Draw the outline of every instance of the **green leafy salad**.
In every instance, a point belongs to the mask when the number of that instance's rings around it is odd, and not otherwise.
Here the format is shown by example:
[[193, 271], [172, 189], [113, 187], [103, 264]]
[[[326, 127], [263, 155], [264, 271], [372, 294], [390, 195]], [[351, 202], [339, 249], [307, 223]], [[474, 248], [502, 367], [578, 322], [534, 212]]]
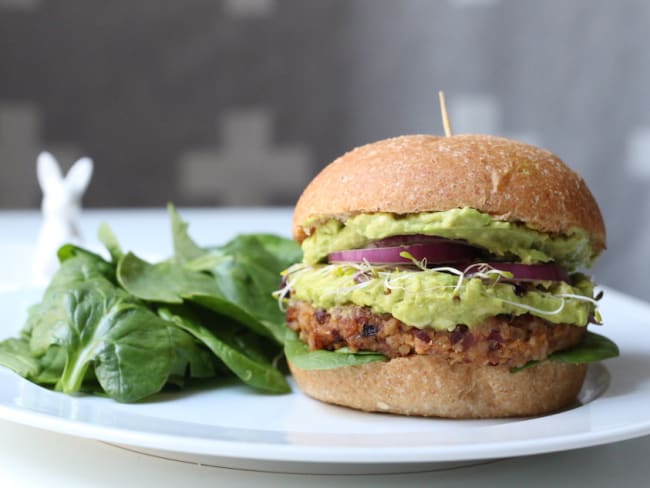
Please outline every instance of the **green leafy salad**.
[[286, 329], [283, 313], [270, 293], [278, 287], [281, 271], [301, 259], [301, 249], [292, 240], [268, 234], [239, 235], [220, 247], [200, 248], [187, 234], [187, 225], [170, 205], [174, 256], [165, 261], [152, 264], [129, 252], [124, 252], [109, 227], [103, 224], [98, 235], [108, 250], [110, 260], [75, 245], [65, 245], [58, 252], [60, 267], [38, 303], [30, 308], [27, 320], [19, 336], [0, 342], [0, 363], [33, 382], [69, 394], [79, 392], [104, 394], [120, 402], [134, 402], [150, 396], [169, 386], [179, 387], [210, 378], [235, 377], [256, 390], [269, 393], [290, 392], [282, 362]]

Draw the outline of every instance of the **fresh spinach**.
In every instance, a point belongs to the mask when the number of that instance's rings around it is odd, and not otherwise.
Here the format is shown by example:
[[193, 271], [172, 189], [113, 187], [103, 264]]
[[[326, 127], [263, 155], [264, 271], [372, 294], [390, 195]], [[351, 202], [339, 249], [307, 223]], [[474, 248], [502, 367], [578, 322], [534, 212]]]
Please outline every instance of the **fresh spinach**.
[[278, 306], [277, 302], [267, 291], [277, 289], [280, 285], [280, 273], [293, 262], [302, 258], [300, 248], [292, 241], [265, 234], [240, 235], [223, 246], [211, 251], [221, 257], [226, 256], [231, 258], [217, 260], [210, 271], [217, 281], [222, 284], [221, 290], [228, 301], [237, 305], [260, 322], [280, 344], [285, 341], [286, 328], [283, 313]]
[[187, 316], [182, 316], [166, 308], [161, 308], [159, 312], [162, 318], [172, 322], [185, 331], [189, 333], [204, 344], [238, 377], [245, 383], [257, 389], [274, 393], [289, 393], [290, 388], [283, 374], [270, 363], [261, 361], [259, 357], [253, 357], [247, 353], [247, 349], [238, 347], [227, 334], [217, 333], [223, 329], [218, 327], [211, 329]]
[[[581, 364], [596, 362], [619, 356], [619, 348], [615, 343], [606, 337], [586, 330], [583, 340], [575, 346], [570, 348], [552, 353], [546, 360], [560, 363]], [[511, 368], [511, 372], [515, 373], [531, 367], [543, 361], [534, 360], [528, 362], [521, 367]]]
[[174, 258], [179, 264], [184, 264], [204, 255], [206, 251], [196, 244], [193, 239], [189, 236], [188, 231], [189, 224], [182, 220], [182, 219], [172, 204], [168, 204], [167, 208], [170, 216], [171, 230], [174, 252]]
[[107, 288], [113, 286], [110, 280], [114, 267], [105, 261], [101, 257], [72, 246], [65, 246], [60, 250], [66, 252], [60, 267], [45, 291], [41, 301], [29, 309], [28, 319], [22, 332], [23, 337], [29, 338], [32, 353], [39, 357], [45, 354], [50, 347], [61, 342], [60, 338], [66, 335], [68, 330], [68, 319], [64, 305], [65, 297], [72, 291], [96, 282]]
[[288, 239], [268, 234], [239, 235], [222, 246], [210, 248], [200, 248], [187, 233], [188, 227], [173, 207], [169, 206], [175, 254], [173, 260], [152, 265], [131, 254], [124, 255], [118, 265], [118, 279], [124, 288], [141, 299], [173, 304], [188, 301], [200, 304], [218, 314], [225, 315], [245, 325], [258, 334], [272, 338], [279, 344], [283, 344], [286, 331], [283, 315], [271, 293], [280, 286], [280, 273], [291, 264], [301, 259], [301, 248], [294, 242]]
[[307, 345], [298, 339], [297, 334], [292, 332], [287, 334], [284, 350], [287, 360], [302, 369], [309, 370], [316, 370], [333, 369], [343, 367], [366, 364], [379, 361], [386, 361], [387, 357], [379, 353], [367, 352], [358, 352], [354, 353], [345, 351], [341, 352], [324, 350], [310, 351]]
[[185, 298], [195, 295], [222, 295], [215, 280], [206, 274], [200, 272], [189, 270], [173, 261], [167, 261], [155, 264], [151, 264], [132, 253], [128, 253], [120, 259], [117, 268], [117, 278], [122, 287], [133, 295], [143, 300], [155, 302], [181, 304]]
[[617, 345], [607, 337], [588, 331], [587, 331], [582, 341], [577, 345], [571, 348], [556, 352], [550, 355], [549, 359], [556, 362], [567, 363], [590, 363], [604, 360], [615, 357], [619, 355], [619, 349]]
[[67, 244], [61, 247], [58, 251], [59, 262], [63, 263], [74, 258], [80, 258], [79, 265], [68, 267], [62, 266], [54, 276], [49, 288], [53, 286], [66, 286], [66, 282], [71, 281], [80, 281], [97, 276], [101, 276], [114, 283], [115, 283], [115, 265], [105, 260], [102, 256], [75, 245]]
[[46, 292], [40, 305], [30, 313], [31, 350], [37, 357], [46, 356], [51, 347], [56, 346], [59, 350], [53, 357], [54, 361], [63, 354], [65, 359], [63, 368], [54, 389], [67, 393], [79, 392], [87, 377], [89, 367], [93, 367], [92, 375], [107, 394], [119, 401], [135, 401], [157, 392], [165, 383], [168, 376], [174, 349], [169, 337], [168, 326], [145, 306], [98, 273], [93, 273], [87, 256], [82, 255], [64, 262]]
[[173, 381], [176, 385], [183, 385], [187, 380], [195, 378], [198, 379], [215, 377], [222, 372], [217, 366], [218, 362], [212, 353], [199, 342], [186, 332], [179, 328], [173, 326], [168, 328], [170, 335], [170, 339], [174, 345], [174, 355], [172, 362], [169, 381]]
[[143, 300], [154, 302], [170, 304], [180, 304], [188, 301], [200, 304], [217, 313], [230, 317], [256, 332], [269, 338], [273, 337], [269, 327], [252, 315], [247, 310], [225, 297], [219, 286], [219, 281], [209, 274], [188, 269], [173, 261], [169, 261], [153, 264], [147, 262], [128, 252], [120, 261], [117, 268], [117, 277], [123, 288], [133, 295]]
[[40, 369], [40, 364], [37, 358], [32, 356], [28, 341], [23, 338], [10, 338], [0, 343], [0, 365], [11, 369], [20, 375], [26, 378], [32, 378], [36, 376]]
[[[54, 387], [60, 378], [65, 366], [66, 358], [66, 352], [64, 348], [56, 345], [51, 345], [44, 354], [38, 358], [40, 369], [37, 375], [29, 378], [34, 382], [38, 384]], [[90, 383], [96, 384], [92, 369], [87, 372], [86, 378]], [[98, 388], [90, 387], [87, 390], [95, 390]]]
[[63, 336], [60, 344], [66, 351], [66, 363], [55, 389], [70, 394], [81, 389], [88, 367], [93, 363], [95, 376], [104, 391], [115, 400], [126, 402], [139, 400], [159, 391], [167, 381], [173, 357], [174, 347], [167, 329], [168, 325], [149, 310], [120, 290], [96, 282], [74, 289], [65, 296], [64, 305], [68, 318], [68, 334]]
[[122, 250], [118, 240], [116, 236], [108, 224], [102, 222], [98, 229], [98, 238], [106, 248], [111, 256], [112, 262], [117, 263], [124, 253]]
[[97, 392], [123, 402], [139, 401], [159, 391], [166, 385], [184, 386], [189, 380], [234, 374], [249, 386], [265, 392], [282, 393], [290, 390], [283, 373], [276, 365], [281, 357], [284, 334], [284, 319], [271, 295], [279, 283], [281, 271], [300, 258], [300, 247], [287, 239], [266, 234], [239, 236], [219, 247], [201, 248], [187, 233], [188, 226], [170, 204], [169, 209], [174, 250], [171, 259], [158, 263], [148, 263], [130, 252], [124, 252], [112, 230], [104, 223], [99, 229], [99, 238], [109, 252], [110, 260], [76, 245], [65, 245], [57, 252], [61, 265], [39, 302], [30, 309], [20, 337], [0, 342], [0, 364], [37, 383], [66, 393]]

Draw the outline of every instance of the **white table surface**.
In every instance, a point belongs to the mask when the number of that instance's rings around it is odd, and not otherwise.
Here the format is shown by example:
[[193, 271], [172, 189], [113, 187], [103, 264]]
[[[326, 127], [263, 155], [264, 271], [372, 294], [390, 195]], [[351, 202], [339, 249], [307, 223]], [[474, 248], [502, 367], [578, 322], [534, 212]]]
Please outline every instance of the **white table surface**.
[[[407, 485], [422, 486], [560, 486], [647, 486], [650, 475], [650, 436], [602, 446], [557, 453], [508, 459], [485, 464], [440, 471], [407, 474], [336, 476], [266, 473], [205, 466], [193, 463], [167, 460], [129, 451], [91, 439], [84, 439], [0, 420], [0, 487], [64, 486], [69, 488], [92, 486], [193, 486], [307, 486], [370, 486], [374, 487]], [[163, 257], [171, 252], [166, 213], [160, 210], [102, 211], [93, 210], [84, 212], [82, 228], [88, 247], [98, 246], [94, 235], [99, 222], [108, 221], [125, 247], [151, 257]], [[190, 232], [201, 244], [218, 244], [236, 232], [273, 232], [289, 236], [291, 212], [285, 209], [205, 210], [181, 210], [183, 217], [191, 223]], [[0, 290], [28, 285], [30, 278], [29, 262], [38, 231], [40, 218], [37, 212], [23, 211], [0, 211]]]

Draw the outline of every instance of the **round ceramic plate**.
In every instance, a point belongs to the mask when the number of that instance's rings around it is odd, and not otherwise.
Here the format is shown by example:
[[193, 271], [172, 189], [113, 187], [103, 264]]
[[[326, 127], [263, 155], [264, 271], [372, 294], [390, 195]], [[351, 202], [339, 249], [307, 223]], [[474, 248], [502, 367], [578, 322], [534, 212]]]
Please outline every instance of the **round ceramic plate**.
[[[323, 404], [306, 397], [295, 388], [292, 394], [275, 396], [260, 394], [240, 385], [218, 385], [214, 387], [159, 394], [149, 401], [136, 404], [120, 404], [105, 398], [86, 396], [67, 396], [33, 385], [6, 369], [0, 367], [0, 418], [66, 434], [105, 441], [129, 449], [180, 460], [247, 469], [313, 473], [392, 472], [434, 469], [464, 463], [572, 449], [618, 441], [650, 433], [650, 314], [650, 305], [606, 289], [601, 309], [607, 323], [601, 332], [618, 342], [622, 356], [590, 367], [587, 380], [576, 405], [564, 411], [543, 417], [506, 420], [447, 420], [401, 417], [382, 414], [369, 414]], [[27, 306], [39, 298], [35, 289], [0, 293], [0, 310], [4, 310], [0, 337], [14, 336], [23, 322]]]

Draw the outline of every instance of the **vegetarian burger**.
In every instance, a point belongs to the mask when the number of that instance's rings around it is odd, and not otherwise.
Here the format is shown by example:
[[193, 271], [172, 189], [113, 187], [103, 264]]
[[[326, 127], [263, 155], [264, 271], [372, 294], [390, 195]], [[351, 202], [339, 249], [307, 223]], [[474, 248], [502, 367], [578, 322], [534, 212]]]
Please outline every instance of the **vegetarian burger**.
[[281, 295], [294, 339], [287, 342], [287, 361], [298, 385], [306, 394], [323, 401], [363, 410], [410, 415], [469, 418], [537, 415], [561, 409], [574, 402], [584, 380], [588, 362], [617, 354], [614, 344], [586, 330], [588, 324], [599, 321], [592, 281], [578, 270], [589, 266], [605, 247], [606, 233], [599, 207], [583, 180], [551, 152], [513, 140], [485, 135], [458, 135], [446, 137], [412, 135], [383, 140], [353, 150], [331, 163], [308, 185], [296, 205], [293, 222], [293, 238], [302, 245], [304, 260], [287, 270]]

